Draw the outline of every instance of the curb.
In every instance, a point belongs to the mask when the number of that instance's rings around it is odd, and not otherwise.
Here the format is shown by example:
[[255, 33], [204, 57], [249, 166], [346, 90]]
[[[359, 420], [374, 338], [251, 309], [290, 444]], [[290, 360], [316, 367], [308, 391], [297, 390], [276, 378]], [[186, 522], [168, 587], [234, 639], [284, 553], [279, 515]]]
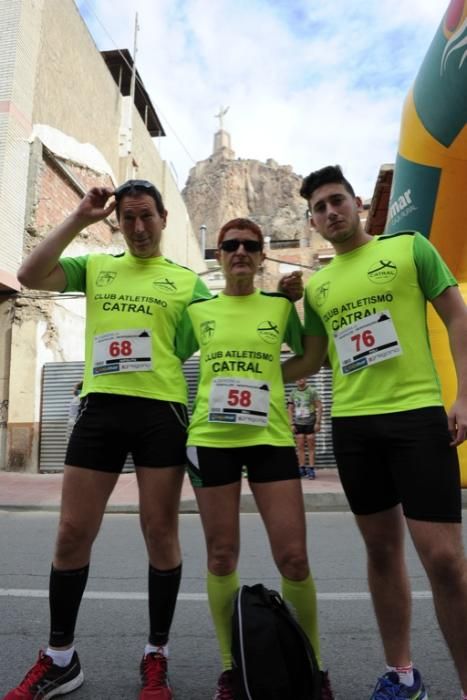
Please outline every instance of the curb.
[[[342, 492], [325, 492], [304, 494], [305, 512], [341, 512], [350, 510], [347, 499]], [[47, 512], [58, 513], [60, 508], [58, 504], [20, 504], [16, 505], [0, 503], [0, 511], [13, 512]], [[104, 512], [118, 514], [135, 514], [139, 513], [138, 506], [134, 503], [128, 504], [109, 504]], [[251, 494], [243, 494], [240, 503], [240, 513], [258, 513], [254, 498]], [[188, 499], [180, 502], [179, 515], [199, 513], [195, 499]], [[467, 510], [467, 489], [461, 489], [461, 504], [463, 510]]]
[[[343, 493], [317, 493], [313, 494], [304, 494], [305, 512], [333, 511], [345, 511], [349, 510], [348, 503]], [[0, 511], [17, 512], [49, 512], [58, 513], [60, 508], [58, 504], [13, 505], [0, 503]], [[105, 513], [126, 514], [136, 514], [139, 512], [137, 504], [132, 503], [130, 504], [111, 504], [107, 506]], [[258, 512], [254, 498], [251, 494], [245, 494], [241, 496], [240, 507], [240, 513], [256, 513]], [[195, 499], [189, 499], [181, 502], [179, 510], [180, 515], [199, 513], [197, 504]]]

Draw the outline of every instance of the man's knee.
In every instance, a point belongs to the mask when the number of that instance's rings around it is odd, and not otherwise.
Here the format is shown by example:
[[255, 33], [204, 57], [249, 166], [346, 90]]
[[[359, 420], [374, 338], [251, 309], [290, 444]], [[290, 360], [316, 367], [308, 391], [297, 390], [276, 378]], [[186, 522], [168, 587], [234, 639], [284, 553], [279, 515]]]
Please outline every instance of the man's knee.
[[208, 543], [208, 567], [211, 572], [216, 575], [221, 576], [227, 575], [233, 571], [237, 565], [239, 552], [235, 542], [219, 541], [214, 542]]
[[166, 550], [178, 545], [178, 535], [177, 518], [174, 519], [170, 518], [165, 519], [153, 518], [141, 518], [141, 525], [142, 533], [149, 551], [153, 550], [162, 551]]
[[437, 547], [430, 550], [424, 554], [423, 561], [426, 571], [432, 583], [455, 589], [460, 587], [464, 587], [467, 583], [467, 564], [464, 555], [447, 547]]
[[276, 555], [276, 564], [282, 576], [292, 580], [303, 580], [308, 576], [309, 570], [308, 558], [306, 551], [302, 549], [289, 548], [281, 552]]
[[391, 537], [386, 539], [381, 537], [376, 538], [368, 537], [364, 539], [369, 563], [372, 568], [378, 570], [384, 570], [393, 568], [395, 566], [400, 567], [400, 560], [404, 558], [404, 551], [399, 540], [393, 540]]
[[62, 561], [80, 556], [89, 557], [92, 546], [97, 533], [85, 523], [78, 523], [68, 519], [62, 518], [59, 525], [56, 542], [55, 553], [56, 558]]

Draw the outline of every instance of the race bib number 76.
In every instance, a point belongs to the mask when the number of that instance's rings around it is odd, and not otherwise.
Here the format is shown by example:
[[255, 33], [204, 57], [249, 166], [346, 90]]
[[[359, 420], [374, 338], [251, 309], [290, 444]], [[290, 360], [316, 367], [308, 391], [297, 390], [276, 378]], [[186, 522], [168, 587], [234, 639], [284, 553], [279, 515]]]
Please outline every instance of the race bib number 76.
[[334, 338], [342, 373], [347, 374], [360, 370], [370, 365], [390, 359], [401, 354], [402, 351], [397, 334], [390, 312], [386, 310], [367, 317], [335, 333]]

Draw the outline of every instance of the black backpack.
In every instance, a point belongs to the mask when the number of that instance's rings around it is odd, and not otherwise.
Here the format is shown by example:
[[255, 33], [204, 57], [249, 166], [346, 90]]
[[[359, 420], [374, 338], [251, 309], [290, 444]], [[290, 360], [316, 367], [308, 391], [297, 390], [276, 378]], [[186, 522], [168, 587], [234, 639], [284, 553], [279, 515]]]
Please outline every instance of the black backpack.
[[321, 686], [321, 675], [313, 649], [307, 637], [277, 591], [267, 589], [261, 584], [250, 586], [243, 585], [236, 596], [233, 617], [232, 638], [233, 684], [235, 700], [318, 700]]

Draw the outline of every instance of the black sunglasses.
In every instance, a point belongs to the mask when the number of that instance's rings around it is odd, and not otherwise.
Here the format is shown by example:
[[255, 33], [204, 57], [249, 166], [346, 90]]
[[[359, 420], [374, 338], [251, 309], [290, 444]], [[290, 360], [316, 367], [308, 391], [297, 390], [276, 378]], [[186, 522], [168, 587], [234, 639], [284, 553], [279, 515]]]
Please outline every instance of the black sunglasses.
[[114, 190], [114, 195], [116, 199], [120, 198], [127, 192], [133, 189], [137, 189], [150, 190], [156, 191], [155, 187], [150, 181], [144, 180], [134, 179], [136, 180], [129, 180], [124, 183]]
[[248, 253], [260, 252], [262, 249], [262, 244], [259, 240], [241, 239], [227, 239], [229, 240], [224, 240], [219, 244], [219, 248], [226, 252], [232, 252], [237, 251], [241, 244], [244, 248]]

